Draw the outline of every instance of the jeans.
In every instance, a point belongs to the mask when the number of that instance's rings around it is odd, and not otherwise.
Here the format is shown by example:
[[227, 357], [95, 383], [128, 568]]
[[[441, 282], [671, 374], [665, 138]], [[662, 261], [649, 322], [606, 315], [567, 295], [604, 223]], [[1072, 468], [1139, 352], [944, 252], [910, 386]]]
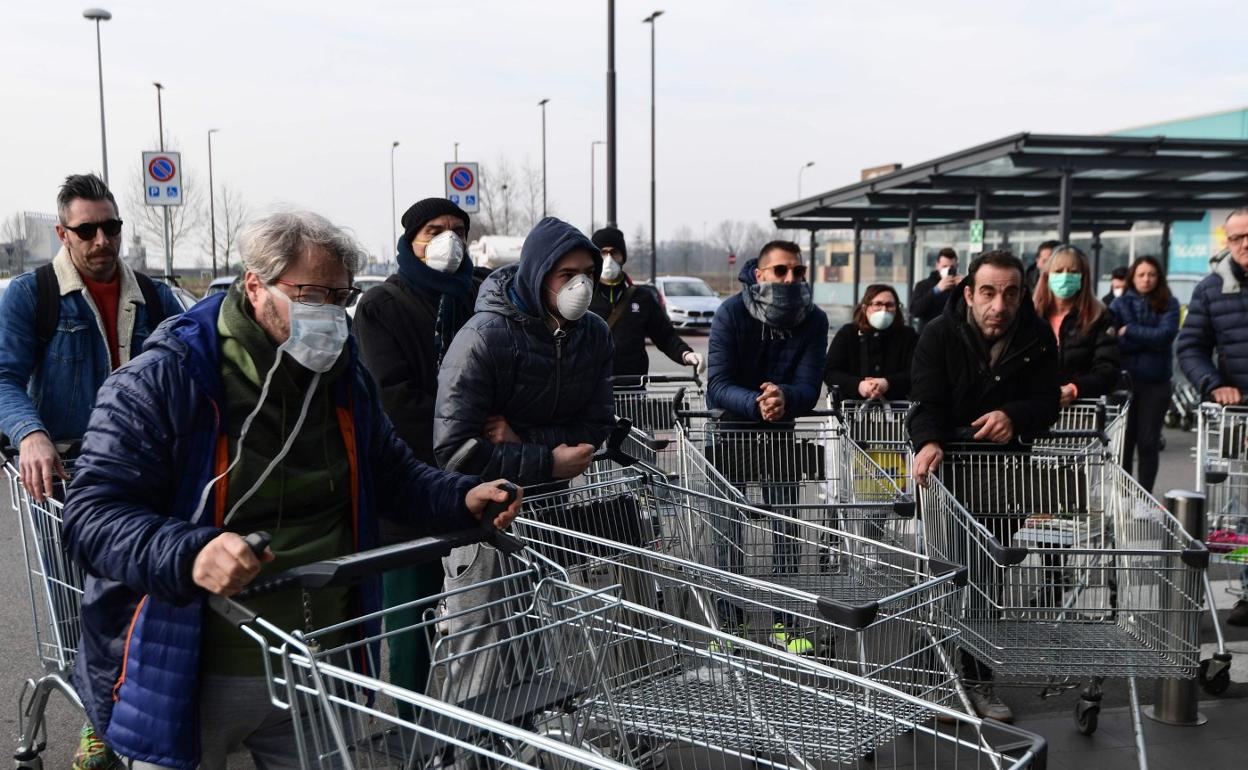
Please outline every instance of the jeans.
[[1171, 387], [1169, 382], [1156, 383], [1136, 383], [1129, 411], [1124, 440], [1123, 467], [1130, 474], [1132, 470], [1134, 454], [1138, 451], [1138, 468], [1135, 478], [1145, 490], [1151, 493], [1158, 471], [1161, 433], [1165, 414], [1169, 406]]

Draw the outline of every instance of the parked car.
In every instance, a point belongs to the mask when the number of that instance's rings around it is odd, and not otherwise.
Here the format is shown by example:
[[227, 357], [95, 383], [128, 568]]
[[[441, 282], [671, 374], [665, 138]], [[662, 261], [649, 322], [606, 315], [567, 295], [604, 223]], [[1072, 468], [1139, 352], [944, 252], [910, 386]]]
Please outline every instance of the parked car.
[[178, 302], [184, 312], [192, 307], [198, 302], [198, 298], [191, 292], [179, 286], [170, 286], [171, 290]]
[[700, 278], [683, 276], [661, 276], [656, 279], [656, 286], [662, 304], [673, 326], [679, 329], [709, 328], [721, 301], [714, 291]]
[[237, 279], [236, 275], [229, 275], [216, 278], [211, 281], [205, 291], [204, 296], [205, 298], [218, 293], [226, 292]]
[[354, 297], [346, 307], [347, 314], [354, 319], [355, 310], [359, 300], [366, 291], [385, 282], [387, 276], [371, 275], [357, 275], [354, 280], [354, 286], [362, 290], [362, 292]]
[[5, 278], [0, 280], [0, 297], [2, 297], [5, 291], [8, 287], [11, 282], [11, 279]]

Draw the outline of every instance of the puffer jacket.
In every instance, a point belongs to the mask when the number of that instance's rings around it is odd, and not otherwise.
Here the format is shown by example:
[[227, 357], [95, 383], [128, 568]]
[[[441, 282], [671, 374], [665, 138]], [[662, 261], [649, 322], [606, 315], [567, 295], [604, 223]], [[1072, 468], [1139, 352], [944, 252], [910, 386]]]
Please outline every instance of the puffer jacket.
[[820, 393], [828, 343], [828, 320], [823, 310], [815, 306], [801, 323], [782, 334], [770, 333], [761, 322], [749, 314], [742, 295], [755, 281], [754, 273], [758, 260], [752, 258], [741, 268], [739, 279], [743, 285], [742, 291], [723, 302], [714, 316], [709, 339], [707, 401], [709, 408], [726, 410], [725, 420], [761, 422], [761, 412], [756, 401], [763, 383], [771, 382], [779, 386], [785, 397], [784, 420], [793, 420], [814, 409]]
[[1024, 292], [1010, 340], [994, 366], [990, 366], [983, 342], [967, 317], [968, 308], [963, 289], [967, 284], [965, 278], [943, 313], [924, 328], [916, 348], [912, 366], [911, 399], [917, 402], [907, 421], [911, 442], [917, 451], [930, 442], [942, 444], [955, 439], [957, 429], [964, 428], [984, 414], [998, 409], [1010, 417], [1016, 435], [1029, 436], [1048, 429], [1059, 416], [1058, 362], [1055, 339], [1048, 324], [1036, 315], [1029, 295]]
[[830, 391], [836, 387], [840, 399], [857, 400], [862, 398], [857, 388], [866, 377], [886, 379], [890, 386], [884, 397], [891, 400], [904, 400], [908, 398], [911, 384], [910, 366], [918, 336], [912, 328], [904, 324], [891, 326], [881, 331], [873, 328], [864, 331], [852, 322], [842, 326], [833, 337], [827, 353], [824, 380]]
[[652, 286], [637, 285], [625, 274], [621, 283], [611, 287], [601, 283], [597, 287], [589, 310], [609, 322], [616, 305], [627, 300], [629, 304], [623, 309], [611, 330], [616, 350], [613, 371], [615, 376], [644, 375], [649, 372], [649, 359], [646, 348], [647, 336], [653, 341], [656, 348], [674, 362], [683, 364], [683, 355], [691, 350], [673, 327]]
[[[217, 320], [224, 293], [207, 299], [154, 333], [142, 354], [110, 376], [101, 389], [92, 412], [64, 511], [63, 537], [69, 556], [88, 571], [81, 611], [82, 631], [73, 682], [93, 725], [120, 755], [162, 766], [191, 770], [199, 760], [198, 702], [200, 638], [206, 595], [191, 579], [192, 564], [203, 546], [222, 532], [226, 480], [215, 483], [204, 507], [197, 512], [201, 490], [223, 469], [228, 457]], [[376, 546], [379, 515], [422, 524], [427, 533], [477, 526], [462, 501], [477, 479], [445, 473], [415, 460], [380, 409], [377, 391], [350, 349], [349, 371], [332, 386], [338, 421], [348, 453], [352, 481], [354, 546], [361, 550]], [[379, 608], [377, 585], [366, 581], [356, 598], [361, 613]]]
[[444, 467], [469, 440], [481, 437], [488, 416], [502, 416], [523, 441], [484, 446], [465, 466], [486, 479], [505, 478], [524, 485], [552, 482], [552, 449], [562, 444], [602, 444], [615, 423], [611, 379], [614, 344], [606, 323], [592, 312], [554, 332], [545, 324], [542, 280], [560, 258], [574, 249], [586, 249], [595, 257], [595, 279], [601, 270], [601, 253], [579, 230], [558, 219], [544, 218], [525, 239], [519, 264], [495, 270], [481, 286], [474, 316], [461, 328], [444, 357], [440, 371], [434, 418], [434, 453]]
[[1060, 384], [1074, 383], [1079, 398], [1098, 398], [1111, 392], [1121, 376], [1121, 363], [1116, 330], [1113, 325], [1113, 320], [1108, 311], [1102, 311], [1086, 334], [1080, 331], [1080, 320], [1073, 311], [1064, 317], [1059, 328], [1058, 364]]
[[1243, 273], [1228, 255], [1218, 263], [1213, 273], [1205, 277], [1194, 290], [1183, 325], [1178, 334], [1176, 346], [1180, 368], [1186, 378], [1206, 397], [1217, 387], [1232, 386], [1248, 393], [1248, 294], [1245, 290]]
[[1173, 348], [1179, 329], [1180, 306], [1178, 300], [1172, 296], [1164, 312], [1160, 313], [1153, 310], [1147, 299], [1130, 288], [1115, 300], [1112, 309], [1117, 324], [1127, 330], [1117, 338], [1123, 367], [1130, 375], [1132, 382], [1149, 383], [1169, 383], [1173, 375]]

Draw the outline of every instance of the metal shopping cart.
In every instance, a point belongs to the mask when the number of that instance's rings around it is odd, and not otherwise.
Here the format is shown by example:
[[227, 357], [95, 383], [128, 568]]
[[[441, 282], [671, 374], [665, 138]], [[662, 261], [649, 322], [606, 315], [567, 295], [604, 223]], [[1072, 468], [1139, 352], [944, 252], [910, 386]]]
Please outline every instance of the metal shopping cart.
[[1119, 465], [1123, 463], [1124, 442], [1130, 401], [1130, 396], [1123, 392], [1113, 398], [1103, 397], [1096, 399], [1078, 399], [1061, 409], [1057, 420], [1052, 427], [1053, 437], [1037, 438], [1032, 446], [1037, 452], [1056, 453], [1078, 453], [1083, 452], [1103, 454], [1108, 453], [1108, 458]]
[[[78, 710], [82, 710], [82, 702], [69, 682], [80, 637], [79, 608], [82, 596], [83, 570], [69, 559], [60, 538], [65, 483], [57, 479], [54, 497], [35, 502], [21, 484], [15, 457], [6, 457], [4, 470], [13, 507], [19, 523], [19, 536], [26, 565], [36, 651], [43, 672], [24, 683], [19, 698], [19, 738], [14, 757], [18, 768], [41, 768], [40, 754], [46, 743], [45, 710], [52, 692], [60, 692]], [[73, 461], [65, 458], [66, 471], [72, 473]]]
[[[616, 586], [593, 588], [571, 583], [535, 549], [509, 555], [497, 555], [511, 565], [493, 586], [466, 586], [459, 590], [486, 591], [493, 599], [472, 610], [494, 641], [467, 649], [437, 631], [447, 620], [429, 604], [421, 622], [397, 633], [430, 633], [436, 660], [428, 691], [440, 704], [384, 683], [354, 661], [372, 658], [381, 636], [372, 631], [376, 615], [308, 633], [274, 628], [232, 600], [214, 599], [213, 604], [251, 634], [267, 657], [272, 696], [300, 716], [299, 738], [310, 766], [494, 767], [498, 766], [587, 767], [599, 756], [601, 766], [691, 768], [732, 759], [774, 768], [812, 768], [830, 762], [963, 762], [998, 768], [1043, 767], [1044, 741], [1021, 730], [984, 722], [853, 675], [619, 598]], [[283, 585], [332, 584], [342, 572], [354, 577], [376, 568], [369, 564], [382, 549], [273, 577]], [[396, 700], [416, 708], [410, 720], [397, 716]], [[934, 716], [952, 721], [936, 728]]]
[[928, 552], [938, 558], [968, 565], [969, 584], [959, 605], [941, 605], [960, 634], [959, 642], [976, 660], [1003, 676], [1090, 679], [1075, 712], [1080, 731], [1089, 734], [1096, 729], [1103, 678], [1129, 678], [1138, 750], [1143, 766], [1145, 759], [1135, 677], [1192, 677], [1199, 666], [1198, 624], [1204, 606], [1208, 552], [1203, 543], [1190, 537], [1173, 517], [1119, 466], [1094, 453], [1042, 454], [1015, 447], [977, 446], [949, 447], [937, 475], [921, 491]]
[[933, 702], [957, 705], [956, 678], [942, 648], [952, 639], [950, 629], [935, 623], [934, 604], [955, 600], [965, 577], [963, 568], [938, 562], [913, 552], [704, 493], [673, 486], [648, 473], [636, 473], [527, 497], [515, 530], [533, 549], [561, 565], [574, 579], [587, 584], [618, 583], [626, 587], [624, 598], [846, 670]]
[[616, 416], [628, 420], [634, 427], [651, 435], [674, 431], [676, 419], [675, 411], [681, 409], [705, 410], [705, 390], [699, 377], [692, 375], [630, 375], [611, 377]]

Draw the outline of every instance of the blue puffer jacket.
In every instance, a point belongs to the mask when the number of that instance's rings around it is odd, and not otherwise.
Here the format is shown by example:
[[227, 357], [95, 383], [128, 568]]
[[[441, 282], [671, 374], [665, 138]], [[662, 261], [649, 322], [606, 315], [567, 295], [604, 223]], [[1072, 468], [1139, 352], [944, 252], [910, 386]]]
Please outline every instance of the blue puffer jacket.
[[[219, 481], [202, 512], [195, 515], [201, 490], [219, 470], [225, 427], [217, 317], [224, 293], [206, 300], [155, 333], [142, 354], [106, 379], [93, 409], [64, 513], [64, 538], [68, 554], [89, 572], [82, 607], [82, 634], [73, 680], [91, 721], [119, 754], [158, 765], [192, 770], [199, 759], [198, 691], [200, 634], [205, 594], [190, 577], [194, 559], [203, 546], [220, 533], [216, 496], [225, 493]], [[352, 352], [348, 372], [335, 383], [333, 397], [351, 463], [357, 549], [377, 545], [377, 515], [422, 523], [429, 532], [474, 526], [462, 500], [476, 480], [439, 471], [416, 461], [380, 410], [375, 388]], [[366, 584], [358, 598], [363, 612], [378, 608], [376, 586]]]
[[[0, 429], [16, 446], [29, 432], [44, 431], [55, 441], [79, 439], [84, 433], [97, 390], [111, 371], [111, 360], [98, 318], [82, 291], [70, 281], [61, 281], [60, 310], [56, 333], [49, 342], [41, 360], [36, 360], [38, 345], [35, 328], [37, 300], [36, 277], [32, 271], [15, 278], [0, 300]], [[131, 351], [139, 351], [152, 330], [141, 294], [133, 278], [123, 279], [123, 295], [119, 308], [119, 328], [134, 324], [130, 340], [120, 340], [122, 364], [129, 359]], [[182, 311], [167, 285], [157, 281], [155, 287], [164, 304], [162, 316], [170, 317]], [[59, 272], [81, 283], [64, 251], [53, 261]]]
[[[761, 412], [756, 402], [764, 382], [771, 382], [779, 386], [785, 397], [785, 419], [792, 420], [815, 408], [822, 386], [822, 378], [828, 346], [828, 322], [826, 314], [816, 306], [786, 339], [765, 332], [764, 325], [749, 314], [740, 292], [721, 304], [713, 320], [709, 342], [707, 403], [710, 408], [726, 410], [725, 420], [761, 421]], [[755, 283], [754, 273], [758, 259], [752, 259], [745, 264], [739, 274], [743, 292]]]
[[1248, 295], [1235, 272], [1232, 258], [1228, 256], [1220, 261], [1211, 275], [1205, 277], [1194, 290], [1183, 326], [1178, 335], [1176, 346], [1180, 367], [1186, 378], [1206, 397], [1217, 387], [1230, 385], [1248, 393]]
[[1153, 310], [1147, 299], [1130, 288], [1114, 301], [1111, 310], [1118, 328], [1126, 327], [1126, 332], [1117, 338], [1122, 367], [1128, 371], [1133, 382], [1150, 383], [1167, 383], [1171, 380], [1173, 369], [1172, 359], [1174, 342], [1179, 330], [1180, 305], [1172, 296], [1164, 312], [1160, 313]]
[[614, 350], [613, 338], [604, 320], [590, 313], [555, 333], [546, 325], [542, 301], [543, 279], [559, 259], [574, 249], [585, 249], [594, 256], [596, 276], [601, 270], [601, 253], [579, 230], [559, 220], [549, 217], [538, 223], [525, 240], [519, 264], [494, 271], [481, 286], [473, 316], [459, 331], [442, 359], [434, 416], [434, 452], [443, 467], [467, 441], [481, 436], [487, 416], [503, 416], [523, 442], [494, 444], [474, 458], [469, 467], [486, 479], [505, 478], [524, 485], [552, 482], [552, 449], [561, 444], [589, 443], [597, 447], [606, 439], [615, 421], [610, 380]]

